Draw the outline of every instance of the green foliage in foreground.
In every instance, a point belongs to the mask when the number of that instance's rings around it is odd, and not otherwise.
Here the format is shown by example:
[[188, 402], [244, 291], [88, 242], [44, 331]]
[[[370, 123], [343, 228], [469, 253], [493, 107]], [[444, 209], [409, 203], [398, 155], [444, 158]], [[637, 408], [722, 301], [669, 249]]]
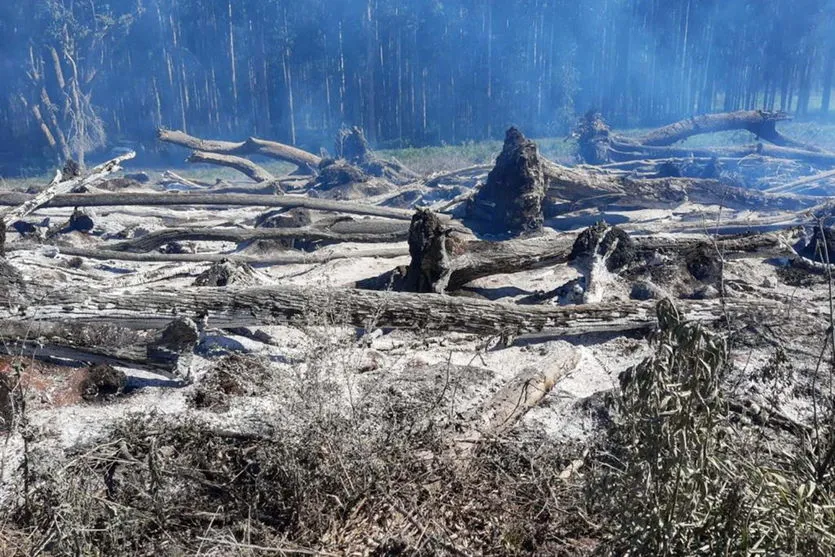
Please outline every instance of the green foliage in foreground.
[[649, 555], [750, 555], [776, 551], [783, 555], [825, 556], [835, 554], [835, 517], [830, 470], [821, 470], [811, 445], [803, 442], [796, 452], [774, 450], [766, 438], [743, 431], [734, 426], [721, 388], [728, 365], [728, 349], [722, 338], [697, 324], [682, 322], [671, 302], [659, 304], [660, 334], [656, 340], [656, 353], [621, 377], [622, 389], [616, 400], [618, 415], [610, 433], [609, 452], [602, 456], [589, 488], [609, 530], [599, 553], [612, 556]]

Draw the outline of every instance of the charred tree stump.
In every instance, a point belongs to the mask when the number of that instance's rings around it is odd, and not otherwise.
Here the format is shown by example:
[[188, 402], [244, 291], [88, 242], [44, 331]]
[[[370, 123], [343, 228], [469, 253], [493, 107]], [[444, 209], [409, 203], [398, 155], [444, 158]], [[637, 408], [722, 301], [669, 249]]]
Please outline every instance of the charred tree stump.
[[436, 215], [429, 210], [419, 210], [413, 218], [409, 234], [409, 249], [411, 260], [402, 289], [410, 292], [427, 293], [444, 293], [451, 275], [450, 257], [447, 251], [447, 240], [451, 230], [443, 225]]
[[214, 263], [197, 277], [193, 283], [194, 286], [209, 287], [223, 287], [235, 284], [239, 286], [253, 284], [255, 282], [255, 275], [254, 271], [250, 265], [243, 263], [238, 263], [225, 259]]
[[185, 316], [174, 320], [149, 344], [146, 349], [148, 360], [160, 368], [165, 369], [181, 377], [186, 378], [190, 377], [191, 365], [193, 358], [193, 352], [199, 341], [200, 333], [195, 322]]
[[539, 230], [543, 224], [542, 205], [546, 195], [547, 184], [540, 155], [536, 143], [527, 139], [517, 128], [510, 128], [507, 132], [502, 152], [496, 160], [495, 166], [488, 176], [487, 182], [470, 201], [467, 210], [467, 216], [477, 223], [477, 227], [488, 233], [504, 233], [509, 232], [514, 235]]
[[335, 152], [338, 158], [343, 159], [356, 166], [363, 166], [375, 160], [373, 154], [362, 129], [357, 127], [348, 128], [344, 126], [338, 131], [335, 146]]
[[599, 113], [590, 111], [585, 114], [576, 127], [572, 135], [577, 139], [580, 158], [588, 164], [599, 165], [605, 164], [610, 162], [609, 152], [610, 136], [610, 128]]
[[370, 147], [362, 129], [356, 126], [351, 128], [342, 127], [337, 134], [335, 145], [336, 158], [326, 158], [321, 160], [318, 167], [318, 176], [308, 184], [311, 190], [317, 192], [329, 192], [328, 196], [348, 199], [358, 196], [373, 196], [393, 192], [395, 185], [404, 185], [416, 180], [419, 176], [396, 160], [384, 160], [378, 157]]

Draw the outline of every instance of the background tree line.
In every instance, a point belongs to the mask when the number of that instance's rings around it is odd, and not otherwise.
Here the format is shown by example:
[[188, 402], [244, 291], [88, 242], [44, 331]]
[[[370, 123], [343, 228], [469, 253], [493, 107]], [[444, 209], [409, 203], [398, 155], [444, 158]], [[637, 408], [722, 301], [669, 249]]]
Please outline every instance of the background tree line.
[[341, 124], [361, 125], [375, 144], [388, 147], [449, 143], [498, 137], [510, 122], [534, 136], [564, 135], [578, 112], [596, 108], [617, 126], [648, 126], [701, 112], [747, 108], [783, 109], [806, 117], [830, 114], [835, 53], [835, 1], [826, 0], [338, 0], [8, 0], [0, 4], [0, 173], [46, 164], [130, 141], [152, 146], [154, 127], [180, 128], [197, 135], [234, 138], [257, 135], [318, 150]]

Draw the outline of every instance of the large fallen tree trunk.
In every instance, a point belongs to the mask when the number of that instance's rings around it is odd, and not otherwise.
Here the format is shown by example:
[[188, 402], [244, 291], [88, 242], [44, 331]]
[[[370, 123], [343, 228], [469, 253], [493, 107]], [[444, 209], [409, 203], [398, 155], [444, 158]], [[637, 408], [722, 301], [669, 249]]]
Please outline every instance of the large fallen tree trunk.
[[563, 166], [544, 159], [544, 176], [548, 184], [547, 194], [553, 202], [569, 201], [576, 207], [615, 205], [634, 207], [674, 207], [688, 200], [707, 205], [719, 205], [733, 209], [772, 210], [797, 211], [818, 205], [820, 197], [785, 194], [771, 194], [745, 188], [730, 186], [718, 180], [673, 177], [669, 178], [636, 179]]
[[134, 239], [107, 245], [108, 250], [120, 251], [147, 252], [173, 242], [190, 241], [227, 241], [239, 243], [257, 240], [273, 240], [296, 239], [329, 242], [382, 243], [403, 241], [407, 239], [408, 233], [407, 229], [397, 232], [371, 233], [342, 233], [320, 228], [310, 227], [277, 229], [269, 228], [253, 229], [202, 227], [176, 228], [159, 230]]
[[779, 133], [776, 129], [776, 122], [791, 120], [791, 116], [784, 112], [773, 112], [758, 110], [749, 110], [724, 113], [705, 114], [686, 119], [658, 128], [638, 137], [628, 139], [645, 146], [664, 146], [671, 145], [695, 135], [733, 130], [747, 130], [759, 138], [781, 146], [801, 148], [809, 150], [818, 150], [786, 137]]
[[760, 143], [747, 145], [720, 147], [711, 148], [707, 147], [692, 148], [688, 147], [666, 147], [644, 146], [612, 141], [609, 160], [613, 162], [626, 161], [637, 159], [663, 159], [681, 157], [709, 157], [742, 158], [756, 155], [780, 159], [798, 161], [819, 166], [830, 166], [835, 165], [835, 153], [807, 150]]
[[234, 156], [249, 155], [259, 155], [291, 163], [297, 165], [301, 171], [312, 175], [323, 159], [306, 151], [284, 144], [251, 137], [242, 142], [236, 142], [205, 140], [191, 136], [181, 131], [168, 130], [160, 128], [157, 133], [161, 141], [185, 147], [200, 152]]
[[[738, 158], [756, 154], [826, 166], [835, 165], [835, 154], [811, 145], [796, 141], [781, 134], [776, 129], [776, 122], [791, 119], [784, 113], [755, 110], [703, 115], [677, 122], [636, 137], [632, 137], [614, 134], [599, 114], [592, 112], [587, 113], [572, 134], [578, 139], [580, 156], [589, 164], [601, 164], [639, 159], [685, 157], [733, 157]], [[694, 135], [735, 129], [749, 131], [772, 145], [758, 144], [749, 146], [710, 148], [673, 148], [668, 146]]]
[[819, 173], [799, 179], [777, 186], [765, 190], [770, 193], [786, 193], [795, 191], [795, 190], [813, 183], [829, 179], [835, 177], [835, 170], [831, 170], [825, 172]]
[[[172, 254], [156, 252], [139, 253], [90, 248], [81, 248], [69, 246], [59, 246], [58, 251], [59, 255], [100, 260], [129, 261], [150, 263], [155, 262], [182, 263], [210, 263], [226, 261], [255, 266], [287, 265], [296, 264], [317, 264], [342, 259], [367, 258], [394, 258], [409, 255], [407, 247], [388, 247], [371, 249], [332, 251], [324, 249], [309, 253], [292, 251], [259, 255], [248, 255], [232, 253], [194, 253]], [[39, 244], [12, 244], [7, 246], [7, 252], [26, 251], [35, 251], [44, 247]]]
[[[423, 273], [423, 282], [419, 284], [408, 280], [399, 283], [396, 277], [397, 271], [357, 282], [359, 288], [377, 289], [390, 287], [411, 292], [431, 292], [454, 291], [473, 281], [487, 276], [525, 271], [568, 262], [572, 255], [577, 238], [573, 233], [557, 236], [543, 236], [497, 242], [484, 241], [456, 242], [454, 238], [443, 242], [425, 243], [433, 246], [434, 251], [413, 252], [409, 273], [416, 269], [429, 269], [433, 271]], [[650, 255], [655, 252], [683, 254], [700, 245], [709, 244], [714, 248], [720, 250], [724, 257], [731, 258], [738, 254], [768, 256], [792, 254], [791, 244], [797, 240], [798, 232], [794, 229], [783, 232], [709, 238], [705, 237], [675, 237], [660, 235], [631, 237], [636, 256]], [[434, 234], [438, 239], [447, 237], [441, 229]], [[435, 263], [439, 261], [445, 262], [441, 269]], [[441, 255], [434, 252], [442, 249], [446, 252]], [[428, 258], [428, 262], [421, 262], [424, 257]]]
[[170, 323], [166, 328], [148, 338], [137, 338], [137, 332], [108, 325], [102, 326], [73, 323], [27, 322], [0, 320], [0, 353], [26, 357], [53, 358], [99, 364], [117, 365], [154, 372], [170, 378], [187, 376], [198, 337], [197, 331], [193, 324]]
[[[430, 331], [444, 331], [507, 336], [544, 331], [564, 335], [576, 335], [594, 332], [638, 330], [655, 327], [654, 303], [622, 302], [559, 307], [555, 306], [525, 306], [442, 295], [309, 287], [274, 287], [222, 288], [179, 288], [166, 291], [112, 292], [52, 292], [39, 299], [10, 312], [5, 304], [0, 305], [0, 318], [21, 322], [34, 321], [112, 324], [129, 328], [148, 329], [164, 327], [174, 314], [220, 328], [262, 325], [274, 323], [308, 323], [344, 325], [370, 329], [383, 327]], [[726, 299], [721, 301], [681, 301], [678, 306], [687, 319], [715, 320], [754, 314], [760, 316], [785, 309], [784, 305], [777, 302]]]
[[[70, 194], [57, 196], [43, 206], [48, 208], [122, 206], [192, 206], [197, 205], [302, 208], [314, 210], [373, 216], [410, 221], [414, 211], [369, 205], [351, 202], [329, 200], [287, 195], [266, 196], [262, 195], [233, 194], [175, 193], [140, 193], [122, 192], [101, 194]], [[0, 206], [13, 206], [27, 201], [33, 197], [26, 194], [0, 194]]]
[[[577, 167], [571, 168], [554, 163], [540, 156], [535, 143], [526, 139], [516, 128], [511, 128], [506, 135], [505, 143], [485, 186], [468, 203], [465, 209], [465, 217], [474, 229], [492, 232], [509, 232], [513, 234], [534, 230], [542, 226], [543, 209], [547, 209], [549, 215], [585, 207], [600, 207], [614, 205], [652, 208], [677, 206], [687, 201], [724, 206], [734, 209], [779, 210], [796, 211], [814, 206], [819, 203], [819, 197], [772, 194], [727, 185], [718, 180], [673, 177], [669, 178], [639, 179]], [[546, 195], [549, 206], [544, 208]]]

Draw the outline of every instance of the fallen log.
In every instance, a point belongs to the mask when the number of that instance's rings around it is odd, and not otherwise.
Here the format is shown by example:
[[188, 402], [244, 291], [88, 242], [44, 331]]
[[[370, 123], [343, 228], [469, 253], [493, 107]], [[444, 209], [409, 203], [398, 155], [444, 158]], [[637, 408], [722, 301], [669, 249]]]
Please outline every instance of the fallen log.
[[217, 165], [235, 169], [244, 174], [257, 183], [267, 182], [275, 180], [275, 177], [262, 167], [246, 159], [231, 155], [224, 155], [200, 151], [193, 151], [186, 161], [193, 163], [203, 163]]
[[797, 211], [818, 205], [820, 197], [785, 194], [771, 194], [745, 188], [730, 186], [718, 180], [670, 177], [666, 178], [639, 179], [562, 166], [543, 159], [544, 176], [548, 184], [547, 194], [553, 203], [557, 204], [561, 201], [571, 202], [576, 207], [615, 205], [634, 207], [673, 207], [687, 201], [710, 205], [720, 205], [731, 209], [776, 210]]
[[661, 159], [681, 157], [708, 157], [741, 158], [757, 155], [779, 159], [799, 161], [818, 166], [830, 166], [835, 164], [835, 153], [812, 151], [801, 149], [760, 143], [749, 145], [707, 148], [637, 146], [633, 144], [612, 141], [611, 146], [611, 160], [615, 162], [632, 160], [636, 158], [651, 159]]
[[171, 378], [187, 378], [197, 340], [196, 336], [190, 339], [182, 334], [174, 335], [183, 328], [171, 325], [147, 339], [142, 338], [134, 331], [108, 325], [100, 326], [94, 324], [31, 322], [0, 320], [0, 353], [18, 356], [66, 360], [97, 364], [114, 365], [149, 371]]
[[805, 185], [835, 177], [835, 170], [828, 171], [819, 173], [809, 176], [784, 184], [773, 187], [766, 190], [765, 191], [769, 193], [782, 193], [791, 192]]
[[[448, 290], [455, 290], [476, 279], [497, 274], [511, 273], [551, 266], [569, 261], [576, 239], [575, 234], [561, 236], [520, 239], [498, 242], [475, 241], [464, 245], [461, 254], [451, 258]], [[788, 253], [790, 241], [785, 234], [765, 233], [759, 234], [710, 239], [705, 237], [677, 238], [661, 236], [633, 237], [634, 247], [637, 255], [646, 255], [657, 251], [664, 253], [683, 253], [701, 244], [708, 242], [716, 245], [724, 255], [730, 257], [735, 254], [758, 255], [772, 255]]]
[[[368, 329], [395, 328], [427, 331], [446, 331], [510, 337], [519, 334], [546, 331], [561, 335], [578, 335], [592, 332], [642, 330], [655, 327], [655, 305], [639, 302], [620, 302], [571, 306], [526, 306], [441, 295], [308, 287], [278, 286], [274, 287], [218, 288], [178, 288], [164, 291], [114, 292], [52, 292], [10, 311], [5, 304], [0, 305], [0, 318], [20, 322], [65, 322], [111, 324], [129, 328], [152, 329], [166, 326], [173, 316], [186, 317], [216, 328], [242, 327], [280, 323], [334, 324]], [[726, 299], [681, 301], [678, 308], [687, 319], [715, 321], [755, 314], [759, 317], [785, 310], [785, 306], [779, 302]]]
[[273, 228], [245, 229], [239, 228], [193, 227], [166, 229], [156, 231], [137, 238], [107, 245], [108, 250], [143, 252], [151, 251], [169, 243], [185, 241], [226, 241], [239, 243], [257, 240], [270, 240], [299, 239], [311, 241], [322, 241], [332, 243], [344, 242], [365, 243], [379, 243], [405, 241], [408, 235], [407, 230], [377, 234], [371, 233], [342, 233], [320, 228], [310, 227], [277, 229]]
[[191, 149], [200, 152], [234, 156], [247, 155], [259, 155], [291, 163], [297, 165], [302, 172], [313, 174], [322, 158], [298, 148], [276, 142], [251, 137], [242, 142], [237, 142], [205, 140], [191, 136], [181, 131], [169, 130], [160, 127], [157, 132], [159, 140]]
[[541, 368], [525, 368], [510, 381], [499, 388], [495, 394], [478, 407], [466, 413], [463, 422], [456, 425], [455, 431], [459, 432], [450, 441], [450, 456], [463, 466], [469, 462], [471, 456], [483, 440], [491, 440], [502, 434], [507, 432], [531, 410], [541, 404], [560, 380], [564, 378], [577, 368], [581, 358], [579, 350], [565, 341], [560, 341], [558, 351], [551, 352]]
[[576, 368], [580, 360], [580, 353], [576, 348], [564, 342], [564, 350], [553, 361], [549, 361], [543, 369], [527, 368], [523, 370], [509, 382], [501, 387], [482, 407], [472, 423], [471, 435], [465, 436], [471, 444], [475, 438], [493, 437], [509, 430], [530, 410], [540, 404], [551, 391], [559, 380], [563, 378]]
[[[825, 166], [835, 164], [835, 154], [811, 145], [796, 141], [776, 132], [776, 122], [789, 119], [784, 113], [759, 111], [755, 110], [703, 115], [671, 124], [637, 137], [630, 137], [614, 134], [599, 114], [589, 111], [581, 120], [572, 135], [578, 140], [581, 157], [589, 164], [603, 164], [611, 162], [622, 162], [636, 159], [690, 157], [731, 157], [738, 158], [758, 154], [777, 158], [802, 161]], [[772, 145], [758, 144], [747, 146], [716, 148], [674, 148], [670, 145], [697, 134], [744, 128]]]
[[[224, 206], [279, 207], [292, 208], [300, 207], [314, 210], [373, 216], [410, 221], [414, 211], [401, 209], [368, 205], [352, 202], [329, 200], [287, 195], [210, 194], [198, 193], [143, 193], [121, 192], [101, 194], [69, 194], [57, 196], [43, 206], [48, 208], [122, 206], [186, 206], [201, 205]], [[12, 194], [0, 194], [0, 206], [18, 205], [29, 200], [32, 196], [25, 194], [10, 193]]]
[[[566, 263], [571, 259], [578, 236], [570, 234], [556, 236], [541, 236], [497, 242], [485, 241], [455, 242], [455, 237], [448, 238], [443, 244], [435, 243], [435, 250], [445, 249], [446, 255], [429, 252], [417, 252], [412, 249], [412, 261], [408, 270], [425, 268], [433, 271], [423, 273], [424, 280], [422, 288], [410, 281], [399, 282], [396, 271], [360, 281], [355, 285], [359, 288], [377, 289], [386, 288], [416, 292], [429, 292], [454, 291], [473, 281], [487, 276], [525, 271]], [[635, 236], [631, 238], [636, 257], [650, 255], [655, 252], [668, 253], [685, 253], [702, 244], [709, 243], [729, 258], [739, 255], [773, 256], [791, 253], [791, 245], [799, 234], [796, 227], [783, 232], [728, 236], [709, 238], [705, 236], [675, 237], [661, 235], [645, 236]], [[429, 256], [429, 261], [425, 263], [420, 262], [423, 256]], [[436, 265], [436, 261], [446, 261], [441, 268]], [[442, 231], [435, 234], [440, 238]]]
[[463, 214], [470, 227], [484, 232], [517, 234], [542, 227], [544, 209], [549, 217], [570, 210], [586, 207], [600, 207], [612, 205], [632, 207], [661, 208], [675, 207], [689, 200], [697, 203], [719, 205], [735, 209], [774, 209], [796, 211], [819, 204], [819, 197], [782, 194], [769, 194], [749, 189], [730, 186], [718, 180], [674, 177], [641, 179], [585, 168], [561, 166], [540, 156], [535, 143], [527, 139], [514, 127], [507, 132], [502, 151], [488, 177], [487, 183], [467, 204]]
[[[128, 261], [148, 263], [156, 262], [177, 263], [212, 263], [227, 260], [238, 263], [261, 266], [301, 264], [317, 264], [340, 259], [363, 258], [393, 258], [408, 255], [408, 247], [392, 247], [335, 252], [324, 250], [313, 252], [288, 252], [275, 254], [247, 255], [232, 253], [216, 253], [170, 254], [157, 252], [139, 253], [102, 249], [59, 246], [58, 255], [100, 260]], [[26, 251], [35, 251], [44, 247], [39, 244], [12, 244], [7, 246], [7, 252]]]
[[12, 209], [5, 212], [0, 216], [0, 229], [2, 229], [2, 237], [0, 237], [0, 257], [3, 253], [5, 242], [5, 230], [8, 225], [30, 214], [58, 196], [69, 192], [78, 187], [87, 187], [103, 179], [108, 175], [121, 169], [120, 164], [135, 157], [135, 152], [132, 151], [104, 163], [92, 169], [89, 174], [83, 177], [68, 176], [64, 180], [64, 173], [59, 171], [46, 189], [35, 195], [27, 198]]
[[749, 110], [723, 113], [704, 114], [676, 122], [651, 131], [645, 134], [631, 139], [637, 143], [647, 146], [664, 146], [671, 145], [695, 135], [733, 130], [746, 130], [760, 138], [780, 146], [799, 147], [803, 145], [784, 136], [776, 130], [776, 122], [791, 120], [791, 116], [784, 112], [773, 112], [758, 110]]

